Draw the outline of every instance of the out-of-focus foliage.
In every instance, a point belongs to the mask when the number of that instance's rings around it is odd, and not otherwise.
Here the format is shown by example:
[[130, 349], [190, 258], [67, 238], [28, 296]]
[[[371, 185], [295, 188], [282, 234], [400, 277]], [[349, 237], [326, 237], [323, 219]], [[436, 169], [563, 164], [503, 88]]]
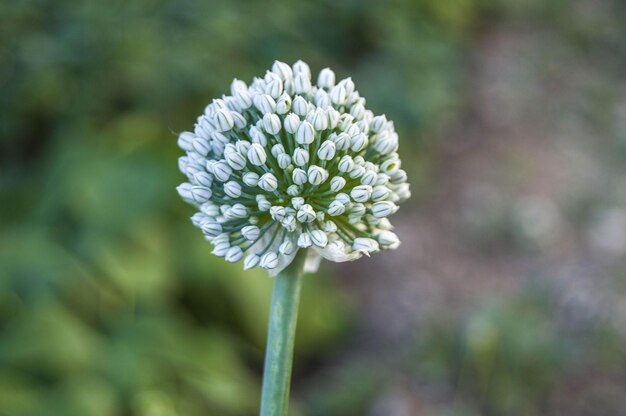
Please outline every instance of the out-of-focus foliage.
[[[604, 25], [568, 2], [451, 0], [343, 1], [119, 1], [22, 0], [0, 2], [0, 415], [100, 416], [253, 415], [257, 410], [267, 311], [271, 282], [264, 274], [246, 273], [211, 256], [209, 247], [185, 219], [190, 213], [173, 190], [178, 182], [176, 132], [190, 128], [203, 105], [226, 90], [232, 77], [247, 80], [277, 59], [292, 62], [302, 57], [316, 70], [329, 65], [341, 76], [352, 76], [373, 110], [393, 118], [402, 137], [407, 168], [417, 184], [423, 183], [437, 134], [467, 99], [463, 87], [467, 74], [464, 58], [485, 25], [504, 16], [531, 16], [552, 21], [586, 47], [603, 44], [607, 53], [624, 53], [624, 25]], [[434, 382], [460, 375], [461, 410], [477, 415], [483, 407], [495, 414], [538, 414], [534, 403], [576, 363], [568, 354], [569, 347], [541, 317], [550, 310], [541, 300], [522, 298], [509, 305], [490, 304], [465, 323], [445, 322], [418, 340], [416, 370]], [[326, 277], [306, 279], [298, 331], [296, 377], [303, 378], [328, 352], [348, 341], [354, 325], [352, 302]], [[333, 383], [296, 391], [302, 415], [361, 415], [384, 386], [384, 367], [356, 359], [346, 361]], [[488, 397], [481, 396], [487, 383], [494, 388]], [[614, 19], [625, 11], [616, 1]], [[611, 355], [623, 350], [618, 341]]]

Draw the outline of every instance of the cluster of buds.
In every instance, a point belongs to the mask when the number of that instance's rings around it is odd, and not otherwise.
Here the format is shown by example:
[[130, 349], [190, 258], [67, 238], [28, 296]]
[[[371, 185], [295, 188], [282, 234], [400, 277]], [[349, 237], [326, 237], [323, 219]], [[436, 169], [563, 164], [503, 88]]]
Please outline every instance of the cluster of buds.
[[393, 124], [383, 115], [376, 116], [365, 107], [365, 99], [360, 96], [350, 78], [336, 82], [335, 73], [327, 67], [318, 74], [317, 85], [312, 84], [310, 67], [300, 60], [292, 66], [276, 61], [263, 78], [255, 78], [250, 85], [236, 79], [232, 82], [229, 95], [213, 100], [198, 119], [193, 132], [182, 132], [177, 143], [186, 153], [179, 161], [179, 169], [189, 180], [176, 188], [183, 199], [199, 209], [190, 219], [214, 246], [213, 253], [231, 262], [243, 261], [245, 270], [258, 266], [276, 274], [290, 263], [298, 250], [310, 248], [324, 258], [338, 262], [351, 260], [385, 249], [394, 249], [400, 244], [387, 217], [398, 210], [397, 204], [410, 197], [409, 185], [398, 154], [398, 137]]

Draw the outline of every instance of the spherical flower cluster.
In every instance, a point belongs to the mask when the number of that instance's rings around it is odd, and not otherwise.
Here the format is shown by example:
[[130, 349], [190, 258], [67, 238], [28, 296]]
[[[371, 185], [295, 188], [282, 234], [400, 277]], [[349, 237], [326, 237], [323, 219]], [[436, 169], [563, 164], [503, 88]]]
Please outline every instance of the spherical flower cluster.
[[387, 217], [398, 210], [397, 204], [410, 197], [409, 185], [398, 155], [398, 137], [391, 122], [383, 115], [376, 116], [365, 107], [365, 99], [360, 96], [350, 78], [336, 82], [335, 73], [326, 67], [318, 74], [317, 85], [312, 84], [310, 67], [300, 60], [292, 66], [276, 61], [263, 78], [255, 78], [250, 85], [236, 79], [232, 82], [229, 95], [213, 100], [198, 119], [193, 132], [182, 132], [177, 143], [186, 153], [179, 161], [179, 167], [189, 180], [176, 188], [183, 199], [199, 209], [190, 219], [214, 246], [213, 253], [233, 263], [243, 259], [245, 269], [258, 266], [276, 274], [290, 263], [299, 249], [313, 248], [308, 251], [336, 262], [352, 260], [385, 249], [394, 249], [400, 244]]

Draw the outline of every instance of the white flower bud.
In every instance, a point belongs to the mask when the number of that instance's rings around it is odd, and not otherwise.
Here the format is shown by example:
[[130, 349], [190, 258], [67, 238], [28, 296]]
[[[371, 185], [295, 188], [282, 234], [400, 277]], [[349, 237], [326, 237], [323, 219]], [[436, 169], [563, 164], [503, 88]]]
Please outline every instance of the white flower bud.
[[262, 256], [259, 264], [261, 268], [268, 269], [273, 269], [277, 267], [278, 265], [278, 257], [276, 253], [274, 252], [270, 252], [266, 253]]
[[305, 233], [300, 234], [297, 241], [297, 246], [301, 248], [307, 248], [311, 246], [312, 244], [311, 238], [309, 234], [305, 232]]
[[226, 143], [224, 147], [224, 155], [227, 155], [233, 153], [237, 153], [238, 151], [237, 147], [232, 143]]
[[249, 133], [253, 143], [257, 143], [264, 147], [267, 146], [267, 139], [260, 129], [259, 129], [255, 126], [254, 126], [250, 128]]
[[242, 204], [241, 203], [237, 203], [232, 206], [232, 207], [229, 212], [229, 215], [233, 218], [246, 218], [248, 215], [248, 211], [246, 207]]
[[254, 172], [248, 172], [243, 175], [242, 179], [245, 185], [250, 186], [248, 187], [253, 187], [257, 186], [259, 178], [258, 174]]
[[389, 176], [383, 173], [378, 173], [376, 179], [375, 185], [377, 186], [381, 186], [385, 185], [389, 183]]
[[408, 183], [404, 183], [399, 186], [399, 188], [395, 191], [399, 199], [395, 202], [401, 202], [407, 199], [411, 196], [411, 194]]
[[242, 129], [246, 127], [247, 125], [247, 121], [243, 115], [236, 111], [231, 111], [231, 115], [233, 119], [235, 129]]
[[308, 111], [308, 104], [306, 100], [301, 96], [296, 96], [293, 101], [292, 105], [292, 109], [295, 114], [301, 117], [303, 117], [307, 115]]
[[194, 200], [192, 196], [191, 189], [192, 185], [189, 183], [183, 183], [176, 188], [179, 194], [184, 200], [188, 201], [192, 201]]
[[264, 95], [259, 95], [255, 96], [254, 103], [255, 107], [263, 114], [274, 113], [276, 108], [276, 103], [274, 99], [270, 96], [266, 94], [262, 94]]
[[284, 89], [285, 93], [289, 94], [290, 96], [294, 94], [294, 91], [293, 78], [291, 78], [284, 81]]
[[333, 104], [340, 106], [345, 104], [347, 95], [345, 87], [342, 85], [335, 85], [330, 91], [329, 95], [331, 100]]
[[379, 223], [381, 219], [376, 217], [369, 213], [367, 213], [364, 217], [364, 221], [371, 226], [375, 226]]
[[267, 84], [266, 83], [265, 93], [272, 97], [274, 100], [278, 99], [281, 95], [283, 91], [283, 83], [281, 79], [274, 79]]
[[201, 229], [204, 234], [210, 237], [215, 237], [222, 233], [222, 226], [218, 223], [214, 221], [206, 221], [208, 222], [204, 222], [201, 226]]
[[367, 202], [372, 194], [372, 187], [368, 185], [360, 185], [355, 187], [351, 190], [350, 195], [355, 202]]
[[296, 148], [293, 154], [292, 160], [295, 165], [301, 167], [306, 165], [309, 161], [309, 153], [307, 150], [300, 148]]
[[361, 166], [355, 166], [349, 173], [349, 177], [352, 179], [360, 178], [365, 172], [367, 170]]
[[288, 154], [284, 153], [283, 153], [279, 155], [278, 154], [277, 161], [278, 164], [281, 169], [287, 169], [287, 168], [291, 163], [291, 158]]
[[199, 171], [195, 173], [194, 172], [192, 179], [195, 184], [209, 188], [211, 187], [213, 183], [213, 179], [212, 175], [204, 171]]
[[238, 140], [235, 144], [237, 151], [243, 155], [246, 155], [248, 150], [251, 146], [250, 142], [246, 140]]
[[328, 238], [325, 232], [321, 230], [317, 229], [310, 232], [310, 237], [312, 244], [313, 244], [318, 247], [323, 248], [328, 244]]
[[230, 239], [228, 233], [221, 233], [212, 238], [212, 244], [218, 244], [226, 242], [227, 243], [230, 245]]
[[[188, 156], [178, 157], [178, 167], [180, 172], [184, 174], [186, 174], [187, 168], [190, 164], [190, 159]], [[195, 173], [196, 169], [195, 171], [191, 173], [191, 174]]]
[[338, 126], [341, 130], [345, 132], [347, 130], [351, 127], [353, 123], [354, 117], [347, 113], [341, 113], [339, 121]]
[[362, 133], [360, 133], [350, 138], [352, 139], [351, 140], [351, 150], [354, 152], [359, 152], [365, 148], [368, 144], [368, 140], [366, 135]]
[[311, 75], [311, 72], [309, 67], [306, 63], [301, 60], [298, 60], [293, 66], [293, 74], [296, 75], [301, 74], [310, 79]]
[[216, 179], [221, 182], [226, 182], [230, 177], [232, 173], [232, 169], [228, 164], [222, 161], [213, 164], [212, 170]]
[[300, 195], [300, 189], [298, 185], [290, 185], [287, 189], [287, 194], [292, 196], [296, 196]]
[[257, 195], [256, 198], [258, 209], [263, 212], [270, 210], [271, 206], [271, 204], [264, 195]]
[[336, 176], [331, 179], [330, 183], [330, 187], [331, 191], [336, 192], [337, 192], [343, 188], [346, 184], [346, 180], [342, 177], [338, 176]]
[[243, 236], [248, 240], [250, 241], [254, 241], [258, 239], [260, 235], [260, 228], [254, 225], [249, 225], [244, 227], [243, 227], [241, 231]]
[[385, 160], [380, 166], [381, 171], [385, 172], [388, 175], [392, 175], [396, 173], [400, 168], [401, 164], [399, 159], [394, 158], [390, 158], [390, 159]]
[[358, 125], [354, 124], [351, 124], [351, 125], [347, 127], [348, 128], [343, 131], [351, 137], [354, 136], [357, 134], [361, 133], [360, 129], [359, 129]]
[[353, 204], [349, 211], [350, 214], [354, 216], [361, 216], [365, 214], [366, 212], [366, 208], [364, 204], [358, 202]]
[[329, 139], [334, 142], [337, 150], [342, 151], [348, 150], [350, 148], [351, 142], [350, 136], [345, 133], [342, 132], [342, 133], [329, 136]]
[[294, 79], [294, 91], [298, 94], [308, 94], [311, 90], [311, 83], [310, 78], [305, 75], [301, 74], [297, 74]]
[[315, 104], [321, 109], [326, 109], [331, 106], [331, 102], [329, 94], [323, 89], [318, 89], [315, 95]]
[[284, 154], [285, 152], [284, 146], [282, 144], [278, 143], [278, 144], [273, 145], [271, 149], [271, 153], [276, 159], [280, 154]]
[[356, 121], [362, 119], [365, 114], [365, 108], [363, 104], [359, 102], [358, 104], [352, 106], [350, 110], [350, 114], [355, 117]]
[[328, 117], [326, 111], [321, 108], [317, 108], [313, 114], [312, 119], [312, 123], [313, 127], [316, 131], [320, 131], [325, 130], [328, 126]]
[[397, 206], [393, 202], [387, 201], [379, 201], [372, 204], [371, 211], [374, 216], [380, 218], [386, 217], [391, 214], [397, 211]]
[[224, 193], [230, 197], [233, 198], [239, 198], [241, 195], [241, 186], [238, 182], [234, 181], [229, 181], [224, 184]]
[[202, 204], [200, 208], [203, 213], [210, 217], [216, 217], [219, 213], [219, 206], [210, 201], [207, 202], [203, 204]]
[[209, 188], [202, 186], [191, 186], [190, 191], [191, 197], [196, 203], [201, 204], [207, 201], [211, 198], [212, 194], [211, 190]]
[[276, 190], [278, 185], [278, 182], [276, 178], [273, 174], [268, 172], [268, 173], [263, 174], [259, 179], [258, 186], [262, 189], [269, 192], [272, 192]]
[[244, 260], [244, 270], [248, 270], [258, 265], [260, 261], [260, 257], [258, 255], [254, 254], [249, 254]]
[[308, 204], [304, 204], [298, 209], [296, 217], [299, 222], [306, 223], [314, 221], [316, 217], [315, 211], [313, 210], [312, 206]]
[[383, 186], [375, 186], [373, 189], [371, 197], [372, 201], [376, 201], [374, 202], [386, 200], [390, 193], [390, 191], [387, 187]]
[[334, 86], [335, 82], [335, 73], [329, 68], [325, 68], [320, 71], [320, 72], [318, 76], [317, 85], [322, 88], [331, 88]]
[[[267, 157], [264, 147], [257, 143], [253, 143], [250, 147], [247, 153], [247, 157], [251, 164], [257, 166], [261, 166], [266, 163]], [[258, 174], [257, 177], [258, 178]]]
[[361, 252], [369, 257], [369, 254], [379, 251], [379, 245], [377, 241], [373, 239], [369, 238], [357, 237], [354, 241], [352, 248], [353, 250]]
[[315, 131], [313, 126], [307, 121], [303, 121], [299, 126], [296, 132], [295, 136], [297, 143], [303, 145], [307, 145], [313, 143], [315, 136]]
[[225, 260], [228, 262], [234, 263], [238, 261], [243, 257], [243, 253], [242, 249], [238, 246], [232, 246], [228, 251], [225, 256]]
[[184, 172], [183, 172], [187, 177], [191, 179], [196, 174], [201, 172], [205, 172], [205, 171], [204, 167], [198, 164], [191, 162], [187, 164], [186, 164]]
[[398, 148], [398, 135], [393, 132], [389, 132], [385, 131], [385, 132], [379, 134], [376, 140], [373, 145], [374, 149], [378, 152], [383, 155], [395, 152]]
[[228, 251], [231, 247], [228, 241], [224, 242], [225, 241], [221, 242], [215, 243], [214, 247], [211, 253], [219, 257], [224, 257], [227, 253]]
[[236, 91], [242, 90], [247, 91], [248, 88], [246, 83], [243, 81], [239, 80], [235, 78], [231, 83], [230, 88], [231, 94], [234, 95]]
[[239, 89], [233, 93], [233, 95], [236, 101], [237, 106], [242, 110], [245, 110], [251, 107], [252, 103], [252, 98], [249, 92], [245, 89]]
[[335, 200], [339, 201], [345, 206], [349, 205], [351, 203], [351, 199], [350, 198], [347, 194], [343, 193], [339, 193], [335, 196]]
[[230, 110], [226, 109], [220, 109], [216, 112], [214, 120], [216, 127], [219, 132], [223, 132], [231, 130], [234, 126], [234, 121], [230, 113]]
[[303, 169], [297, 168], [293, 170], [292, 175], [292, 179], [295, 185], [302, 185], [308, 181], [308, 178], [306, 173]]
[[353, 160], [351, 156], [347, 155], [344, 155], [340, 160], [338, 166], [338, 170], [343, 173], [349, 172], [353, 170], [355, 166], [354, 160]]
[[282, 206], [272, 206], [270, 209], [270, 214], [272, 218], [276, 221], [280, 221], [279, 222], [285, 218], [286, 214], [285, 208]]
[[180, 148], [186, 151], [190, 151], [193, 149], [192, 144], [192, 143], [195, 138], [195, 137], [192, 133], [188, 132], [184, 132], [179, 135], [177, 143]]
[[272, 72], [276, 74], [284, 81], [288, 80], [288, 79], [292, 78], [293, 74], [291, 67], [287, 64], [276, 60], [272, 66]]
[[318, 151], [318, 157], [322, 160], [330, 160], [334, 158], [336, 152], [336, 148], [334, 143], [329, 140], [325, 140], [321, 145]]
[[341, 202], [336, 200], [332, 202], [331, 203], [327, 211], [327, 214], [331, 216], [337, 216], [342, 215], [345, 211], [345, 205]]
[[305, 202], [304, 198], [300, 197], [295, 197], [291, 199], [291, 205], [292, 205], [294, 209], [298, 210], [299, 209], [303, 206]]
[[313, 185], [319, 185], [326, 181], [329, 175], [328, 171], [318, 166], [310, 166], [307, 173], [308, 177], [308, 181]]
[[353, 80], [352, 82], [351, 76], [347, 78], [342, 80], [337, 84], [344, 86], [347, 96], [348, 96], [352, 95], [355, 90], [355, 86]]
[[208, 221], [211, 221], [211, 218], [203, 212], [198, 211], [200, 212], [197, 212], [191, 216], [191, 222], [194, 226], [199, 227], [203, 224]]
[[400, 241], [396, 234], [390, 231], [383, 230], [378, 233], [376, 237], [379, 243], [383, 248], [396, 249], [400, 245]]
[[291, 113], [285, 117], [284, 123], [284, 127], [287, 132], [293, 134], [296, 132], [300, 124], [300, 120], [298, 116], [294, 113]]
[[325, 231], [329, 233], [333, 233], [337, 231], [337, 226], [333, 221], [329, 220], [324, 223], [324, 231]]
[[407, 175], [405, 171], [401, 169], [400, 169], [394, 173], [390, 178], [390, 182], [397, 185], [401, 184], [407, 181]]
[[209, 142], [205, 139], [198, 137], [196, 137], [192, 142], [191, 144], [194, 151], [203, 156], [207, 156], [210, 153], [211, 149]]
[[362, 185], [368, 185], [372, 186], [376, 184], [378, 177], [378, 176], [375, 171], [367, 170], [363, 175], [360, 180]]
[[283, 94], [278, 100], [276, 106], [276, 113], [281, 115], [286, 114], [288, 113], [291, 108], [291, 100], [290, 96], [284, 93]]
[[295, 245], [289, 240], [285, 240], [279, 247], [279, 252], [284, 255], [289, 255], [293, 253], [296, 249]]
[[338, 111], [331, 106], [329, 106], [326, 110], [328, 118], [329, 123], [328, 128], [332, 130], [336, 128], [339, 122], [340, 114]]
[[387, 124], [387, 120], [385, 115], [381, 115], [379, 116], [373, 117], [370, 123], [370, 129], [373, 133], [377, 133], [383, 130]]
[[266, 132], [274, 135], [279, 133], [281, 128], [281, 122], [279, 117], [275, 114], [265, 114], [263, 118], [263, 126]]
[[232, 151], [224, 154], [226, 161], [231, 168], [235, 170], [240, 170], [244, 169], [246, 165], [246, 161], [245, 157], [241, 155], [238, 151]]
[[297, 227], [296, 219], [294, 215], [288, 215], [281, 221], [281, 225], [288, 231], [293, 232]]
[[393, 230], [394, 228], [390, 221], [386, 218], [381, 218], [378, 224], [377, 225], [378, 228], [382, 230]]

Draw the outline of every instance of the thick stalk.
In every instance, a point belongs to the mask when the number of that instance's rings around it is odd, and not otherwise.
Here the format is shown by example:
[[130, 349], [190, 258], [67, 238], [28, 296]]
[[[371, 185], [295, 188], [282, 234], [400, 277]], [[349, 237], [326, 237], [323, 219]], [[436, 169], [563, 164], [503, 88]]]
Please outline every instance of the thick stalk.
[[262, 391], [260, 416], [287, 416], [294, 344], [304, 260], [304, 250], [300, 250], [293, 262], [274, 279], [269, 318]]

